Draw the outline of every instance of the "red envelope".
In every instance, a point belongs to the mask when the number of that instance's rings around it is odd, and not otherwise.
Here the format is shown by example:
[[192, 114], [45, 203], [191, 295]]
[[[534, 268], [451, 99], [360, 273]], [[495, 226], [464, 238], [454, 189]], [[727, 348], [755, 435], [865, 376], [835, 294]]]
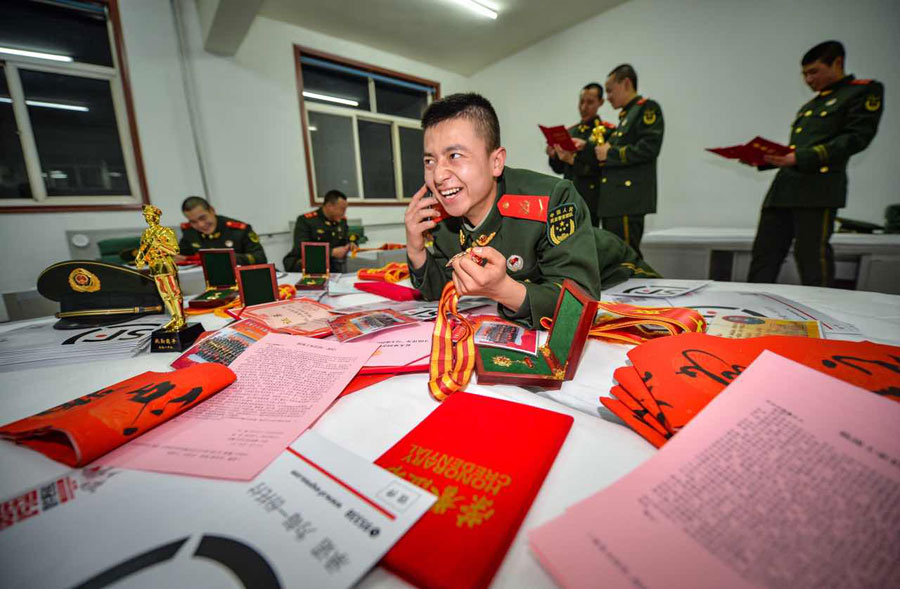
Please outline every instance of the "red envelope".
[[776, 336], [741, 339], [732, 339], [692, 333], [649, 341], [631, 350], [628, 355], [639, 374], [651, 373], [654, 385], [652, 393], [665, 415], [667, 428], [676, 431], [685, 425], [715, 396], [736, 378], [763, 350], [767, 350], [895, 401], [900, 401], [900, 347], [872, 343]]
[[377, 460], [377, 464], [438, 496], [438, 501], [384, 557], [382, 564], [415, 585], [423, 587], [486, 587], [494, 576], [572, 425], [573, 417], [525, 405], [457, 391], [446, 399], [424, 420], [406, 436]]
[[109, 452], [198, 404], [232, 383], [237, 377], [228, 367], [215, 363], [204, 363], [166, 373], [147, 372], [9, 424], [0, 428], [0, 437], [29, 447], [69, 466], [80, 467]]

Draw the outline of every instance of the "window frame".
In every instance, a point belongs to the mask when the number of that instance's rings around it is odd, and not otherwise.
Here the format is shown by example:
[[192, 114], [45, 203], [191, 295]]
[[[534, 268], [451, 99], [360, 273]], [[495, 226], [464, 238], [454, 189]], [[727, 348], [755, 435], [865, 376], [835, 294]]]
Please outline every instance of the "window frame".
[[[312, 152], [312, 141], [308, 115], [309, 111], [350, 118], [351, 120], [355, 158], [354, 164], [357, 184], [359, 192], [364, 195], [361, 158], [357, 123], [359, 119], [390, 124], [394, 167], [395, 198], [383, 198], [349, 197], [348, 201], [355, 206], [407, 206], [411, 196], [402, 193], [402, 171], [400, 165], [400, 152], [399, 127], [421, 129], [420, 121], [414, 119], [348, 107], [344, 107], [305, 100], [303, 96], [304, 89], [301, 58], [305, 56], [329, 61], [375, 74], [386, 76], [433, 88], [432, 100], [440, 100], [440, 82], [424, 79], [312, 49], [295, 44], [293, 45], [297, 86], [297, 93], [309, 192], [309, 205], [320, 206], [323, 201], [317, 197], [315, 178], [314, 156]], [[374, 80], [369, 78], [368, 83], [371, 108], [377, 109], [375, 94]]]
[[[9, 56], [0, 57], [0, 74], [6, 77], [32, 194], [32, 198], [0, 198], [0, 214], [140, 210], [143, 205], [150, 202], [132, 99], [117, 0], [93, 0], [93, 4], [105, 7], [107, 14], [107, 27], [113, 63], [112, 67], [79, 62], [58, 63], [36, 58]], [[48, 196], [42, 177], [41, 162], [26, 105], [18, 70], [35, 71], [108, 81], [131, 195], [127, 196]]]

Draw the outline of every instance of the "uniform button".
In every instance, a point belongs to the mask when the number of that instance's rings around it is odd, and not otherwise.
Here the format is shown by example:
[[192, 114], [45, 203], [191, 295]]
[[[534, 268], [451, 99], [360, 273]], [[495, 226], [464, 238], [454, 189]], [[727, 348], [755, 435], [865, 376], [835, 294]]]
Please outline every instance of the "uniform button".
[[825, 173], [829, 171], [829, 167], [827, 166], [823, 166], [819, 169], [821, 173]]
[[607, 178], [603, 177], [605, 178], [602, 178], [601, 182], [603, 183], [607, 183]]
[[626, 180], [624, 184], [625, 184], [626, 187], [630, 187], [632, 183], [630, 180]]
[[802, 132], [802, 127], [797, 127], [796, 129], [795, 127], [794, 133], [799, 134]]
[[591, 189], [595, 189], [596, 185], [594, 184], [590, 184], [592, 185], [589, 185], [590, 190]]
[[821, 111], [820, 113], [820, 117], [824, 117], [827, 116], [828, 112], [826, 111]]
[[813, 113], [813, 111], [811, 110], [807, 110], [804, 114], [804, 116], [808, 117], [812, 115]]

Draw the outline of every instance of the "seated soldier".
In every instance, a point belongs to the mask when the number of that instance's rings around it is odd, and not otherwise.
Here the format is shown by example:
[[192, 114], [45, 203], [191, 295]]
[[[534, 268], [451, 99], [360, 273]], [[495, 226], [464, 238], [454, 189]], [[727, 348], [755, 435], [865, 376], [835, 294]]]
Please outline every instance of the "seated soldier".
[[199, 249], [222, 248], [232, 248], [235, 252], [237, 265], [265, 264], [267, 260], [258, 236], [249, 224], [216, 214], [215, 209], [203, 198], [196, 196], [190, 196], [183, 201], [182, 212], [189, 221], [181, 224], [182, 236], [179, 242], [180, 255], [175, 256], [176, 261], [184, 261], [188, 255], [196, 254]]
[[346, 195], [337, 190], [330, 190], [325, 195], [323, 205], [317, 209], [299, 216], [296, 221], [293, 236], [293, 248], [285, 257], [283, 261], [285, 272], [301, 272], [301, 243], [306, 242], [324, 242], [330, 244], [330, 271], [335, 272], [343, 271], [345, 257], [351, 252], [359, 248], [351, 239], [345, 214], [348, 205]]
[[[537, 327], [542, 317], [552, 317], [563, 279], [570, 278], [599, 300], [601, 281], [608, 281], [607, 287], [635, 275], [659, 277], [631, 248], [614, 235], [591, 225], [587, 206], [570, 181], [505, 166], [506, 150], [501, 146], [498, 117], [490, 103], [478, 94], [455, 94], [430, 104], [423, 116], [425, 185], [413, 196], [405, 215], [408, 260], [413, 284], [429, 301], [439, 298], [447, 281], [452, 280], [459, 295], [486, 296], [498, 302], [501, 316]], [[467, 256], [458, 257], [447, 267], [449, 259], [469, 248], [484, 260], [483, 266]], [[441, 204], [449, 216], [436, 224], [431, 218], [439, 213], [432, 207]], [[433, 235], [433, 252], [425, 248], [426, 231]]]

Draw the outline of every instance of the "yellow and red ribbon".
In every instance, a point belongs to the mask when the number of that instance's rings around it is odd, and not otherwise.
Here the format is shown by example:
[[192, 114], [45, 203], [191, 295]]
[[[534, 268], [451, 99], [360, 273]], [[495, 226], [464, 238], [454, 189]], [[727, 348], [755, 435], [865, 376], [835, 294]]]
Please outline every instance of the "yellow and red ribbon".
[[356, 273], [359, 280], [381, 281], [391, 283], [395, 283], [407, 278], [411, 275], [406, 263], [391, 262], [380, 268], [365, 268], [361, 269]]
[[[623, 343], [639, 344], [655, 338], [692, 332], [702, 333], [706, 332], [706, 322], [700, 313], [694, 309], [675, 307], [648, 307], [632, 305], [624, 303], [609, 303], [599, 302], [598, 307], [599, 312], [589, 332], [589, 337]], [[541, 319], [542, 328], [549, 329], [552, 324], [552, 319], [545, 317]]]
[[470, 379], [475, 367], [474, 327], [470, 321], [459, 314], [457, 308], [459, 297], [452, 282], [448, 282], [445, 286], [439, 303], [438, 312], [433, 333], [428, 387], [431, 394], [437, 401], [442, 401], [455, 392], [464, 390]]

